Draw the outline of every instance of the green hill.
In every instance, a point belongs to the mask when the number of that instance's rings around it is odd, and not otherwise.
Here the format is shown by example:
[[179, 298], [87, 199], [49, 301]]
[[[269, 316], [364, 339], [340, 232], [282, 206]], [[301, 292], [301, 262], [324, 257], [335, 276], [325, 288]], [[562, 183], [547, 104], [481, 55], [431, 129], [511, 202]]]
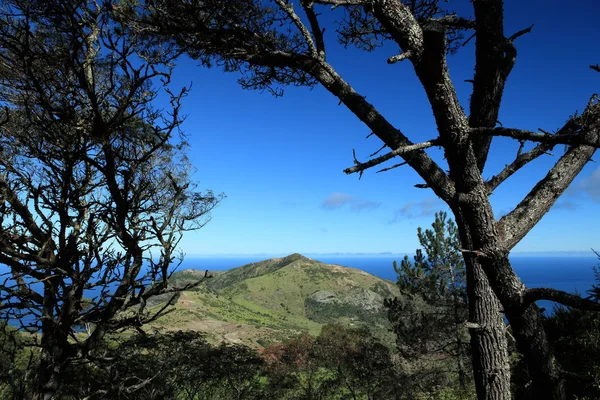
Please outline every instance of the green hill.
[[[356, 326], [367, 326], [377, 335], [387, 341], [393, 339], [389, 331], [386, 311], [383, 307], [383, 299], [400, 295], [394, 282], [384, 280], [360, 270], [336, 265], [322, 263], [296, 253], [284, 258], [277, 258], [250, 264], [224, 272], [215, 274], [204, 284], [191, 291], [183, 292], [169, 314], [154, 322], [153, 327], [167, 329], [191, 329], [205, 332], [210, 340], [217, 342], [223, 341], [260, 346], [306, 332], [317, 335], [323, 325], [329, 322], [336, 322]], [[203, 271], [187, 270], [173, 275], [170, 281], [176, 287], [204, 276]]]

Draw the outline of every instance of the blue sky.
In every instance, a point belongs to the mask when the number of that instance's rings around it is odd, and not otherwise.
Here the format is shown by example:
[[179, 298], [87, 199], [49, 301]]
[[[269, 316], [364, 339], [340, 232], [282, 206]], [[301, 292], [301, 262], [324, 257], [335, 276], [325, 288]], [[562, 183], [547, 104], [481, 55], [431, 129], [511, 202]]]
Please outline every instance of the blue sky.
[[[194, 177], [201, 187], [224, 193], [227, 197], [213, 213], [213, 220], [200, 231], [188, 233], [180, 244], [187, 254], [323, 253], [336, 252], [413, 252], [417, 246], [416, 227], [431, 225], [434, 212], [448, 208], [429, 191], [413, 187], [423, 181], [407, 166], [384, 173], [366, 172], [360, 181], [357, 175], [347, 176], [341, 171], [353, 164], [352, 149], [362, 161], [382, 145], [376, 137], [364, 138], [371, 132], [334, 97], [321, 88], [286, 88], [284, 97], [275, 98], [268, 93], [241, 89], [236, 80], [240, 75], [199, 67], [192, 60], [181, 60], [175, 71], [174, 87], [193, 83], [191, 94], [184, 100], [184, 111], [188, 116], [183, 126], [191, 146], [188, 154], [197, 170]], [[600, 14], [600, 3], [593, 1], [566, 2], [554, 0], [506, 1], [506, 36], [533, 24], [533, 31], [516, 42], [519, 53], [516, 65], [508, 81], [500, 117], [502, 126], [551, 130], [557, 129], [577, 110], [582, 110], [592, 94], [599, 92], [600, 74], [589, 70], [588, 65], [600, 62], [597, 18]], [[333, 26], [328, 27], [325, 37], [328, 47], [328, 60], [337, 71], [415, 143], [437, 137], [433, 119], [425, 95], [408, 62], [388, 66], [387, 58], [398, 53], [397, 47], [390, 44], [372, 53], [364, 53], [352, 48], [345, 50], [336, 43]], [[598, 228], [600, 203], [600, 165], [590, 162], [560, 201], [514, 251], [574, 251], [600, 247]], [[532, 163], [498, 188], [491, 199], [498, 216], [508, 212], [547, 171], [564, 150], [561, 145], [554, 150], [554, 157], [547, 156]], [[471, 86], [463, 81], [472, 78], [474, 50], [471, 42], [448, 60], [463, 108], [467, 109]], [[488, 178], [514, 159], [519, 144], [508, 139], [495, 139], [484, 175]], [[468, 16], [472, 14], [469, 0], [448, 1], [449, 8]], [[436, 161], [443, 163], [440, 150], [429, 151]]]

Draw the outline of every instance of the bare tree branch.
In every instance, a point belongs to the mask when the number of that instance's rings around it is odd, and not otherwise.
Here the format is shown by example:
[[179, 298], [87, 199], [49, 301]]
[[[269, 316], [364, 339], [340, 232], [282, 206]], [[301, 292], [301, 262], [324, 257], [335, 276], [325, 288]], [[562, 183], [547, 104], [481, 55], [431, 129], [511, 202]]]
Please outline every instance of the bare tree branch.
[[532, 161], [544, 154], [546, 154], [553, 148], [554, 144], [543, 142], [528, 152], [519, 154], [513, 162], [505, 167], [501, 172], [494, 176], [485, 184], [490, 195], [497, 187], [521, 168], [531, 161]]
[[416, 150], [420, 150], [438, 145], [440, 141], [438, 138], [426, 142], [404, 146], [392, 151], [374, 159], [368, 161], [364, 163], [354, 162], [358, 165], [348, 168], [343, 171], [347, 174], [350, 174], [363, 171], [367, 169], [380, 164], [388, 160], [397, 156], [405, 154]]
[[[544, 178], [538, 182], [520, 203], [513, 210], [498, 221], [497, 226], [503, 242], [503, 246], [508, 250], [512, 249], [533, 227], [547, 212], [591, 158], [597, 148], [584, 144], [572, 145], [567, 152], [560, 158]], [[593, 97], [584, 112], [579, 116], [570, 119], [560, 131], [578, 132], [577, 136], [586, 138], [586, 142], [598, 144], [600, 135], [600, 103]]]
[[527, 28], [521, 30], [510, 36], [508, 39], [511, 42], [523, 35], [530, 33], [534, 26], [534, 24], [533, 24]]
[[523, 308], [527, 308], [532, 303], [542, 300], [551, 301], [570, 307], [582, 310], [595, 311], [600, 311], [600, 303], [589, 299], [590, 298], [582, 298], [581, 296], [550, 288], [531, 288], [526, 290], [523, 299]]
[[308, 46], [313, 57], [319, 57], [320, 52], [315, 45], [315, 44], [309, 31], [300, 18], [295, 12], [293, 4], [286, 2], [283, 0], [274, 0], [277, 5], [287, 14], [293, 23], [301, 33]]
[[486, 135], [508, 137], [520, 140], [524, 140], [543, 143], [550, 145], [562, 144], [569, 145], [585, 145], [598, 148], [600, 145], [600, 140], [593, 133], [586, 135], [582, 135], [580, 131], [569, 126], [560, 130], [562, 131], [570, 131], [567, 133], [560, 133], [555, 134], [541, 133], [525, 130], [510, 128], [499, 127], [493, 128], [476, 128], [470, 130], [474, 135]]
[[[476, 25], [475, 75], [473, 81], [473, 91], [471, 97], [469, 123], [470, 127], [493, 127], [498, 119], [499, 111], [506, 81], [514, 65], [516, 58], [516, 49], [510, 40], [505, 38], [504, 31], [503, 0], [475, 0], [473, 3]], [[474, 144], [480, 171], [484, 169], [492, 139], [489, 135], [474, 138]]]
[[304, 10], [306, 14], [310, 24], [312, 33], [315, 37], [317, 54], [318, 58], [325, 61], [325, 44], [323, 34], [324, 36], [324, 29], [321, 28], [318, 19], [318, 17], [314, 9], [314, 3], [309, 0], [302, 0], [301, 3]]

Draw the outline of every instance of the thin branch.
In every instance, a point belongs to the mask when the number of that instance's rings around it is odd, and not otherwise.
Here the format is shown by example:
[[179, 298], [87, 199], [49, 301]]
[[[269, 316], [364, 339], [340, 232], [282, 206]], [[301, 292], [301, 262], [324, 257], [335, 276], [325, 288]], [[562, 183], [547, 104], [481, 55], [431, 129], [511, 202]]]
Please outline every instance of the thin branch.
[[325, 44], [323, 34], [325, 29], [321, 29], [319, 23], [317, 14], [315, 12], [312, 1], [302, 0], [302, 6], [307, 16], [309, 23], [311, 27], [311, 30], [316, 42], [316, 47], [319, 59], [325, 60]]
[[317, 57], [319, 56], [319, 52], [308, 29], [307, 28], [296, 13], [292, 4], [289, 4], [282, 0], [274, 0], [277, 5], [285, 12], [296, 26], [304, 38], [306, 42], [310, 49], [312, 56]]
[[435, 18], [428, 21], [438, 22], [439, 23], [446, 27], [450, 28], [459, 29], [475, 29], [476, 21], [462, 17], [453, 14], [451, 15], [446, 15], [439, 18]]
[[526, 291], [523, 300], [523, 308], [525, 309], [534, 302], [542, 300], [551, 301], [570, 307], [582, 310], [596, 311], [600, 311], [600, 303], [589, 299], [590, 298], [582, 298], [581, 296], [550, 288], [531, 288]]
[[595, 64], [597, 65], [590, 65], [589, 68], [598, 72], [600, 72], [600, 64]]
[[377, 173], [385, 172], [399, 167], [407, 164], [407, 162], [406, 161], [401, 163], [393, 165], [393, 166], [382, 169], [376, 172]]
[[580, 134], [580, 130], [570, 130], [566, 133], [550, 134], [546, 132], [544, 133], [539, 133], [527, 130], [511, 128], [498, 127], [494, 128], [475, 128], [471, 129], [472, 134], [498, 136], [513, 138], [519, 140], [524, 140], [549, 144], [582, 145], [592, 146], [597, 148], [600, 147], [600, 137], [593, 132], [588, 136]]
[[[466, 40], [461, 44], [461, 47], [465, 47], [472, 39], [476, 37], [476, 32], [475, 32]], [[465, 80], [465, 82], [473, 82], [473, 80]]]
[[381, 146], [378, 150], [373, 153], [369, 155], [369, 157], [373, 157], [378, 154], [384, 149], [387, 147], [385, 144]]
[[551, 150], [554, 145], [546, 143], [541, 143], [528, 152], [519, 154], [513, 162], [505, 167], [501, 172], [494, 176], [488, 181], [486, 183], [488, 194], [491, 194], [496, 188], [517, 171], [525, 165]]
[[517, 32], [508, 38], [508, 40], [512, 42], [513, 41], [519, 37], [524, 35], [530, 33], [534, 26], [533, 24], [527, 28], [521, 30]]
[[376, 158], [363, 163], [358, 162], [355, 160], [356, 166], [348, 168], [343, 171], [347, 174], [350, 174], [363, 171], [367, 169], [380, 164], [388, 160], [397, 156], [417, 150], [420, 150], [438, 145], [439, 145], [439, 137], [426, 142], [404, 146], [398, 148], [386, 154]]
[[369, 2], [369, 0], [314, 0], [314, 3], [319, 4], [327, 5], [331, 5], [333, 9], [339, 6], [363, 5]]

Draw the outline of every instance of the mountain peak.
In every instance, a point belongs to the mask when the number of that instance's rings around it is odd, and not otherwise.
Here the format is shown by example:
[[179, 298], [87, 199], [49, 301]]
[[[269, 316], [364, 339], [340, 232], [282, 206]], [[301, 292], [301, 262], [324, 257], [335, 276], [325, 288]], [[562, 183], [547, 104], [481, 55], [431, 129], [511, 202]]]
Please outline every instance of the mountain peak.
[[282, 261], [284, 261], [287, 263], [289, 263], [301, 260], [304, 261], [312, 261], [312, 260], [298, 253], [295, 253], [291, 254], [282, 259]]
[[236, 283], [247, 279], [254, 278], [274, 272], [291, 264], [296, 262], [305, 263], [312, 263], [316, 262], [298, 253], [294, 253], [282, 258], [273, 258], [249, 264], [229, 270], [219, 275], [207, 282], [207, 286], [218, 290], [235, 284]]

